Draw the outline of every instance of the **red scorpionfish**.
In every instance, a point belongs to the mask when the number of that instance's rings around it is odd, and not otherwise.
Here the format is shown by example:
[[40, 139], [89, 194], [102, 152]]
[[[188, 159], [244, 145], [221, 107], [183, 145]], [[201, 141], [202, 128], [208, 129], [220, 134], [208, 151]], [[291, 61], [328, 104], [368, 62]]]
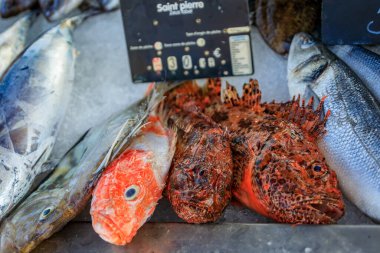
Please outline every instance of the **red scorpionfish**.
[[181, 86], [168, 93], [165, 102], [165, 111], [167, 114], [168, 123], [176, 127], [178, 137], [177, 144], [168, 181], [167, 190], [168, 199], [177, 215], [188, 223], [203, 223], [216, 221], [221, 216], [223, 211], [231, 199], [231, 189], [233, 174], [233, 166], [231, 153], [230, 142], [226, 130], [222, 128], [201, 112], [204, 108], [204, 104], [202, 101], [202, 91], [194, 82], [186, 82]]
[[[209, 79], [208, 86], [209, 105], [205, 113], [217, 123], [227, 128], [230, 136], [234, 168], [234, 179], [232, 189], [233, 195], [243, 204], [257, 212], [278, 222], [298, 224], [304, 223], [317, 224], [325, 224], [334, 223], [344, 215], [344, 204], [335, 172], [328, 167], [317, 146], [317, 140], [325, 132], [324, 127], [330, 112], [323, 118], [321, 117], [324, 98], [314, 112], [312, 99], [306, 106], [304, 100], [300, 106], [300, 99], [285, 103], [261, 103], [261, 92], [257, 81], [253, 80], [243, 86], [243, 94], [240, 98], [235, 88], [227, 83], [227, 89], [223, 91], [224, 104], [220, 100], [221, 83], [219, 79]], [[210, 152], [206, 148], [203, 152]]]

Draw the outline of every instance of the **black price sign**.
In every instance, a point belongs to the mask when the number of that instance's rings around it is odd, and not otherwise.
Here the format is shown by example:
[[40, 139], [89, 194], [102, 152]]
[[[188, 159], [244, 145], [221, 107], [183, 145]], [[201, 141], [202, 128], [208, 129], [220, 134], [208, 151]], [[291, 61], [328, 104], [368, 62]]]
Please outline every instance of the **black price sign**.
[[322, 39], [324, 43], [329, 44], [380, 44], [380, 0], [323, 0], [322, 21]]
[[194, 79], [198, 78], [232, 76], [253, 74], [253, 65], [248, 0], [121, 0], [121, 6], [133, 82], [138, 83], [156, 81]]

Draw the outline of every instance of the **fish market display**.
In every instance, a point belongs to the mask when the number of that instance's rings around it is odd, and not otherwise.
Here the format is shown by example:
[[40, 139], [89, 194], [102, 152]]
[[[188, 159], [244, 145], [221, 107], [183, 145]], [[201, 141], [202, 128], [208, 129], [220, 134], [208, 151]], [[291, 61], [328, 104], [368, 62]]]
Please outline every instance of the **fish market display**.
[[178, 129], [178, 140], [167, 187], [168, 197], [175, 211], [179, 217], [190, 223], [203, 223], [216, 221], [221, 215], [231, 198], [232, 168], [232, 163], [229, 139], [226, 131], [200, 112], [198, 106], [203, 106], [196, 100], [199, 98], [201, 90], [192, 82], [188, 82], [167, 95], [166, 104], [168, 115], [169, 123], [174, 124]]
[[261, 103], [261, 93], [257, 81], [252, 80], [243, 86], [243, 95], [241, 99], [235, 88], [227, 83], [227, 89], [223, 92], [224, 104], [218, 101], [221, 88], [220, 80], [210, 80], [208, 86], [212, 104], [206, 110], [206, 114], [219, 124], [227, 128], [231, 139], [231, 144], [234, 166], [234, 180], [232, 190], [234, 196], [246, 206], [265, 216], [280, 222], [291, 223], [304, 223], [323, 224], [334, 223], [344, 215], [344, 205], [335, 172], [326, 165], [324, 158], [319, 151], [315, 141], [324, 133], [324, 125], [327, 119], [320, 118], [323, 102], [316, 111], [312, 110], [312, 100], [305, 107], [305, 100], [300, 107], [299, 99], [290, 103]]
[[324, 111], [331, 110], [331, 115], [326, 125], [327, 134], [320, 139], [319, 146], [325, 157], [328, 165], [336, 171], [342, 189], [345, 194], [356, 206], [373, 219], [380, 221], [380, 107], [364, 84], [351, 69], [320, 43], [316, 42], [312, 37], [300, 32], [293, 40], [289, 56], [288, 70], [289, 86], [290, 93], [294, 95], [299, 93], [306, 97], [313, 96], [320, 100], [324, 96], [328, 96], [324, 104]]
[[63, 158], [55, 169], [54, 173], [29, 196], [3, 223], [0, 229], [0, 253], [29, 252], [41, 242], [59, 230], [82, 211], [91, 196], [94, 187], [103, 170], [122, 150], [128, 144], [144, 123], [149, 114], [162, 97], [161, 93], [154, 93], [151, 98], [145, 98], [112, 117], [104, 123], [89, 130], [83, 137]]
[[71, 12], [80, 5], [83, 1], [84, 0], [64, 0], [66, 1], [58, 0], [38, 0], [38, 2], [42, 11], [47, 20], [51, 21], [55, 21], [63, 18], [68, 14]]
[[0, 221], [4, 218], [27, 193], [31, 187], [36, 176], [47, 170], [53, 168], [44, 165], [52, 149], [62, 119], [69, 100], [74, 77], [75, 51], [73, 44], [71, 33], [78, 21], [77, 19], [69, 19], [48, 31], [28, 48], [14, 63], [7, 73], [2, 77], [0, 88], [0, 190]]
[[333, 52], [349, 66], [360, 78], [378, 102], [380, 102], [380, 56], [360, 46], [355, 46], [345, 45], [343, 46], [336, 46], [332, 48]]
[[25, 49], [26, 39], [29, 29], [37, 15], [34, 13], [30, 13], [19, 19], [15, 24], [14, 24], [4, 32], [0, 34], [0, 57], [1, 61], [0, 66], [0, 79], [11, 64], [24, 49]]
[[289, 50], [292, 37], [299, 32], [307, 32], [311, 33], [315, 30], [318, 23], [321, 11], [321, 0], [295, 0], [291, 1], [281, 0], [256, 0], [256, 6], [255, 10], [256, 24], [262, 36], [269, 46], [275, 51], [280, 54], [286, 54]]
[[103, 7], [103, 10], [108, 11], [114, 10], [120, 7], [120, 3], [119, 1], [121, 0], [98, 0], [99, 5], [100, 5], [102, 9]]
[[105, 241], [118, 245], [124, 245], [130, 242], [140, 228], [153, 213], [158, 201], [162, 196], [171, 162], [175, 149], [176, 138], [172, 131], [165, 129], [157, 116], [150, 116], [146, 124], [137, 136], [119, 158], [112, 162], [106, 169], [99, 181], [94, 191], [91, 207], [91, 213], [93, 228]]
[[35, 0], [1, 0], [0, 3], [1, 3], [0, 8], [0, 14], [3, 18], [7, 18], [13, 16], [14, 16], [24, 11], [32, 8], [37, 6], [39, 1]]

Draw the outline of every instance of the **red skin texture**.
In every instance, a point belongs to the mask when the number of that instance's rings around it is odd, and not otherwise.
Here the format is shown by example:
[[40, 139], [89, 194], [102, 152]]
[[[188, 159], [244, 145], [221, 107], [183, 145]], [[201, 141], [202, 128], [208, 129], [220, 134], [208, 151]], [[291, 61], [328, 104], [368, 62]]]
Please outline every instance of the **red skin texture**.
[[191, 83], [188, 83], [169, 93], [165, 103], [166, 110], [168, 114], [168, 121], [178, 129], [178, 139], [175, 154], [173, 160], [167, 188], [168, 198], [178, 216], [189, 223], [199, 223], [214, 222], [221, 216], [223, 211], [231, 199], [231, 187], [233, 172], [233, 168], [229, 138], [225, 130], [201, 113], [202, 106], [200, 89]]
[[[153, 152], [149, 150], [140, 150], [128, 148], [116, 159], [108, 166], [102, 175], [93, 193], [93, 199], [91, 205], [91, 214], [93, 227], [96, 232], [106, 241], [116, 245], [125, 245], [131, 241], [139, 229], [153, 213], [158, 202], [162, 195], [164, 186], [161, 182], [157, 182], [154, 165], [155, 159]], [[163, 140], [169, 135], [161, 125], [158, 117], [150, 116], [147, 124], [142, 129], [140, 135], [146, 136], [153, 133], [156, 137], [162, 136]], [[130, 199], [126, 198], [126, 191], [132, 187], [136, 188], [136, 195]], [[139, 135], [134, 141], [140, 142]]]
[[317, 110], [313, 111], [311, 107], [312, 100], [308, 106], [299, 106], [299, 100], [288, 103], [281, 103], [260, 104], [261, 94], [257, 82], [252, 80], [244, 86], [244, 96], [240, 99], [234, 87], [228, 86], [224, 93], [225, 104], [219, 102], [216, 96], [220, 90], [220, 80], [209, 80], [209, 87], [210, 103], [206, 111], [206, 115], [210, 116], [215, 122], [227, 128], [230, 136], [234, 167], [233, 195], [242, 203], [256, 212], [280, 222], [298, 224], [304, 223], [319, 224], [327, 224], [335, 222], [344, 215], [344, 205], [335, 172], [329, 169], [315, 142], [324, 133], [324, 126], [328, 116], [321, 120], [320, 114], [323, 102]]
[[[106, 172], [102, 176], [93, 194], [93, 200], [91, 206], [91, 213], [93, 226], [97, 233], [105, 240], [116, 245], [124, 245], [132, 240], [138, 230], [152, 214], [156, 206], [151, 203], [157, 203], [162, 195], [162, 189], [157, 185], [151, 165], [145, 161], [149, 159], [149, 153], [137, 150], [129, 150], [123, 154], [108, 167]], [[126, 201], [125, 196], [125, 190], [132, 185], [136, 185], [140, 187], [140, 192], [134, 201]], [[107, 213], [111, 211], [114, 212], [111, 219]], [[129, 169], [138, 166], [138, 170]], [[98, 229], [100, 223], [102, 227]]]

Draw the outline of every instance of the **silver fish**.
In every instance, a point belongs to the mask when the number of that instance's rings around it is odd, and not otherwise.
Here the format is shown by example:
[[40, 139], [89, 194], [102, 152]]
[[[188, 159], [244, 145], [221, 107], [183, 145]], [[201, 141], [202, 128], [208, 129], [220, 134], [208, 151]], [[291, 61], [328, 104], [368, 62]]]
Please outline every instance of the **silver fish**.
[[380, 101], [380, 56], [360, 46], [355, 46], [345, 45], [343, 46], [337, 46], [331, 47], [332, 51], [350, 67], [360, 78], [379, 103]]
[[32, 12], [26, 15], [20, 19], [16, 22], [10, 27], [2, 33], [0, 35], [0, 60], [1, 58], [0, 67], [0, 79], [11, 64], [17, 57], [25, 48], [27, 35], [30, 28], [33, 22], [37, 15]]
[[22, 12], [32, 8], [36, 7], [38, 3], [37, 0], [0, 0], [0, 15], [4, 18], [12, 17], [13, 16], [17, 15]]
[[53, 174], [34, 192], [4, 221], [0, 230], [0, 253], [29, 252], [41, 242], [59, 230], [81, 212], [90, 198], [97, 181], [105, 167], [119, 154], [127, 147], [129, 143], [145, 122], [149, 113], [153, 110], [155, 106], [163, 97], [162, 93], [154, 93], [151, 99], [145, 98], [138, 103], [131, 106], [120, 113], [113, 116], [104, 123], [89, 130], [85, 135], [63, 158], [56, 168]]
[[121, 0], [98, 0], [98, 2], [101, 8], [106, 11], [110, 11], [118, 9], [120, 7], [120, 3], [119, 1]]
[[48, 21], [56, 21], [61, 19], [68, 15], [71, 12], [81, 4], [84, 0], [38, 0], [38, 2], [42, 11], [44, 15]]
[[380, 221], [380, 107], [364, 84], [350, 68], [320, 43], [314, 41], [312, 37], [301, 32], [293, 39], [289, 56], [288, 69], [289, 89], [291, 95], [301, 94], [306, 98], [313, 96], [319, 99], [327, 95], [324, 107], [325, 112], [331, 109], [331, 115], [326, 125], [327, 134], [320, 140], [318, 144], [330, 167], [336, 171], [341, 187], [346, 195], [356, 206], [373, 219]]
[[43, 165], [50, 154], [61, 122], [68, 104], [74, 78], [75, 50], [73, 46], [71, 33], [76, 24], [73, 19], [69, 19], [48, 31], [28, 48], [15, 62], [1, 80], [0, 91], [0, 212], [0, 221], [10, 212], [29, 191], [36, 176], [52, 168]]

